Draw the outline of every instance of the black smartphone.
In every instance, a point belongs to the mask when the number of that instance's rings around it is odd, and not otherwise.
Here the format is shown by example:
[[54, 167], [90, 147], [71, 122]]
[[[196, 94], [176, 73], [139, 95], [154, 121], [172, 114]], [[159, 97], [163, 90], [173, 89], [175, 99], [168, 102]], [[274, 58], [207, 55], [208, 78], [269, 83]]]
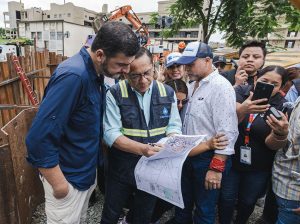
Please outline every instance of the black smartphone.
[[264, 116], [264, 120], [267, 120], [267, 116], [270, 116], [272, 114], [277, 120], [281, 120], [282, 118], [281, 114], [280, 114], [276, 108], [272, 107], [270, 107], [270, 109], [266, 112]]
[[269, 101], [271, 97], [274, 87], [274, 86], [275, 85], [262, 82], [257, 82], [256, 85], [252, 99], [252, 101], [265, 98], [268, 99], [268, 100], [258, 104], [256, 105], [263, 105], [268, 104]]

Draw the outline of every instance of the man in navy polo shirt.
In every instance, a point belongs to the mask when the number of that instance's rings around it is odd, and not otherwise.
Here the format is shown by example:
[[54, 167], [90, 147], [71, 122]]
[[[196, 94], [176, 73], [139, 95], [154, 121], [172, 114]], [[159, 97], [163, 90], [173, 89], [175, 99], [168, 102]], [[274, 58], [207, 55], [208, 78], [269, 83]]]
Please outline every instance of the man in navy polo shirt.
[[104, 76], [116, 78], [121, 74], [125, 74], [129, 72], [130, 63], [135, 59], [135, 55], [139, 49], [139, 44], [136, 36], [130, 27], [120, 22], [107, 22], [98, 32], [92, 45], [89, 49], [83, 47], [79, 53], [60, 64], [53, 74], [46, 88], [43, 100], [26, 139], [26, 143], [28, 151], [28, 162], [39, 169], [45, 192], [47, 223], [79, 223], [85, 221], [89, 198], [95, 186], [96, 170], [101, 148], [100, 140], [102, 133], [102, 114], [105, 102], [105, 91], [103, 83]]

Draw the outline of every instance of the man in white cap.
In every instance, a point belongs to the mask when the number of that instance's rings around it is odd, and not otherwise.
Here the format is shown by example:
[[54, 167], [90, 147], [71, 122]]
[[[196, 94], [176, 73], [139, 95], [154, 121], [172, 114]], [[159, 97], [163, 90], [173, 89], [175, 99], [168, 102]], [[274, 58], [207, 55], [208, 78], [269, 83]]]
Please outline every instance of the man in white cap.
[[[234, 145], [238, 135], [238, 121], [236, 111], [235, 93], [233, 88], [229, 82], [213, 67], [212, 62], [213, 54], [211, 49], [207, 44], [199, 42], [192, 42], [187, 45], [181, 57], [177, 60], [176, 64], [184, 64], [187, 72], [195, 81], [189, 85], [189, 100], [183, 125], [183, 134], [190, 135], [207, 135], [208, 139], [219, 133], [224, 133], [228, 139], [228, 146], [223, 150], [212, 150], [193, 157], [189, 157], [185, 162], [182, 173], [182, 190], [185, 208], [184, 209], [176, 208], [175, 223], [215, 223], [215, 219], [216, 213], [215, 208], [216, 206], [223, 173], [230, 167], [230, 155], [234, 153]], [[195, 212], [192, 211], [195, 206]]]

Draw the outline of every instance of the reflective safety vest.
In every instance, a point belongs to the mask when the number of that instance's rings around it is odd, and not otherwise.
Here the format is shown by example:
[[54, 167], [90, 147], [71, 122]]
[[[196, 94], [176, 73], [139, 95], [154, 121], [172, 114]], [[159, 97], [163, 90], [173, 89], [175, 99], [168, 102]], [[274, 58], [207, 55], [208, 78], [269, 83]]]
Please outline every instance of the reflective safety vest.
[[174, 92], [172, 88], [154, 80], [153, 83], [150, 110], [150, 115], [149, 124], [147, 125], [143, 111], [140, 106], [136, 94], [132, 89], [127, 80], [124, 80], [113, 86], [110, 90], [120, 110], [122, 125], [122, 131], [123, 135], [131, 139], [141, 143], [152, 143], [156, 142], [162, 138], [166, 136], [166, 129], [169, 122], [171, 110], [172, 103], [174, 102]]

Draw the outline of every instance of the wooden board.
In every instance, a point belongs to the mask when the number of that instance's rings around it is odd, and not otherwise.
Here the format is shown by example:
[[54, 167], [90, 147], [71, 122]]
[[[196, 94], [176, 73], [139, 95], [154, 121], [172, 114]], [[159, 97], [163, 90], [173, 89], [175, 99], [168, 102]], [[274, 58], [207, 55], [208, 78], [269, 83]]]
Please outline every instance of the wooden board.
[[[30, 127], [37, 110], [35, 109], [25, 109], [6, 125], [2, 128], [2, 132], [6, 134], [8, 145], [3, 148], [10, 151], [7, 156], [10, 162], [9, 166], [6, 172], [10, 171], [11, 175], [6, 177], [5, 181], [11, 188], [11, 190], [6, 190], [10, 196], [15, 195], [11, 198], [14, 198], [17, 206], [11, 206], [12, 213], [8, 213], [10, 217], [13, 214], [19, 222], [13, 222], [16, 223], [29, 224], [33, 213], [37, 206], [38, 205], [43, 202], [44, 198], [43, 188], [40, 180], [39, 179], [37, 169], [34, 168], [26, 161], [27, 151], [25, 143], [25, 138]], [[1, 178], [3, 176], [1, 172], [0, 174]], [[1, 194], [1, 197], [6, 197]]]

